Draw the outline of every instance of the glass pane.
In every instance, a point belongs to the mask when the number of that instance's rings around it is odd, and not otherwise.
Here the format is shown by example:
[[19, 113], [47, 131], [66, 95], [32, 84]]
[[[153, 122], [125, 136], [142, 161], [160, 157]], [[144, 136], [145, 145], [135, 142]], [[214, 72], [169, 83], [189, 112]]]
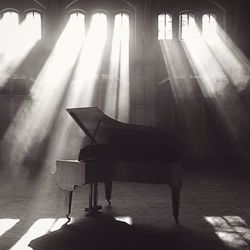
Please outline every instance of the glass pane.
[[172, 16], [168, 14], [166, 14], [166, 39], [172, 39]]
[[208, 13], [209, 14], [204, 14], [202, 18], [202, 28], [203, 36], [207, 37], [205, 38], [213, 37], [215, 35], [217, 28], [216, 16], [217, 15]]
[[0, 27], [1, 38], [0, 41], [0, 51], [1, 51], [7, 46], [8, 48], [9, 42], [13, 37], [14, 37], [17, 32], [19, 25], [19, 17], [17, 13], [12, 11], [7, 11], [9, 12], [4, 12], [1, 20]]
[[186, 14], [181, 14], [179, 18], [180, 28], [180, 39], [184, 40], [188, 38], [188, 37], [192, 35], [193, 30], [195, 27], [195, 19], [193, 14], [191, 13], [184, 13]]
[[158, 40], [162, 40], [165, 39], [165, 32], [160, 30], [158, 32]]
[[35, 37], [33, 38], [37, 39], [41, 39], [41, 14], [37, 12], [30, 12], [26, 14], [25, 22], [29, 25], [30, 32], [32, 32], [32, 34], [29, 34]]
[[172, 39], [172, 16], [168, 14], [162, 14], [158, 15], [158, 38], [159, 40], [166, 39]]
[[19, 23], [19, 17], [17, 13], [12, 11], [8, 11], [10, 12], [5, 12], [2, 17], [1, 22], [1, 32], [7, 35], [8, 33], [15, 32], [17, 30]]
[[165, 26], [165, 16], [163, 15], [159, 15], [158, 18], [158, 30], [164, 30]]
[[84, 36], [85, 32], [85, 16], [84, 14], [79, 12], [74, 12], [76, 13], [72, 13], [70, 16], [69, 23], [70, 21], [71, 28], [73, 32], [78, 34], [80, 38], [81, 37]]
[[103, 13], [99, 12], [100, 13], [95, 13], [92, 17], [92, 23], [93, 27], [94, 27], [99, 30], [97, 31], [100, 32], [96, 35], [99, 37], [103, 37], [102, 38], [106, 39], [107, 35], [107, 15]]

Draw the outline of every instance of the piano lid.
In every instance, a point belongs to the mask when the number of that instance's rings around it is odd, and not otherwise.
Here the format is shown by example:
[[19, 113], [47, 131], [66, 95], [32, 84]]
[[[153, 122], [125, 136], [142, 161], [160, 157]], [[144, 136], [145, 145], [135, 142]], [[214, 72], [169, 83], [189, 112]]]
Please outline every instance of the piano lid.
[[102, 112], [99, 108], [95, 107], [84, 107], [82, 108], [70, 108], [66, 109], [69, 114], [83, 131], [91, 140], [92, 144], [113, 144], [115, 141], [115, 145], [120, 139], [122, 144], [123, 143], [127, 144], [126, 141], [131, 141], [134, 145], [135, 141], [140, 141], [140, 145], [146, 139], [147, 144], [154, 139], [154, 143], [160, 143], [166, 133], [171, 136], [167, 131], [157, 128], [149, 126], [139, 125], [121, 122], [117, 120], [113, 119]]
[[148, 126], [125, 123], [116, 120], [104, 114], [101, 110], [96, 107], [86, 107], [82, 108], [71, 108], [67, 109], [68, 112], [78, 125], [91, 140], [91, 144], [103, 144], [107, 145], [116, 151], [122, 152], [130, 157], [134, 159], [137, 155], [145, 157], [151, 155], [156, 157], [171, 158], [175, 158], [183, 154], [183, 146], [179, 139], [170, 132], [164, 129]]
[[81, 108], [70, 108], [66, 109], [67, 111], [74, 120], [78, 125], [91, 140], [91, 142], [95, 144], [106, 143], [104, 130], [106, 132], [111, 129], [118, 126], [117, 125], [118, 123], [120, 127], [122, 123], [111, 118], [102, 112], [99, 108], [95, 107], [85, 107]]

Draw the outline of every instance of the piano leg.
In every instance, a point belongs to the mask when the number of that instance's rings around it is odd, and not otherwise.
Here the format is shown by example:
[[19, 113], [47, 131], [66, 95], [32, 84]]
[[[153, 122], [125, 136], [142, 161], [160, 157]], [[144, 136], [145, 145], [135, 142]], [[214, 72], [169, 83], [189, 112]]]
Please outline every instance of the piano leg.
[[180, 201], [182, 182], [182, 162], [173, 162], [175, 163], [171, 163], [169, 170], [170, 170], [169, 174], [169, 178], [168, 182], [172, 192], [172, 201], [173, 211], [173, 215], [177, 224], [179, 224], [179, 213]]
[[175, 219], [176, 224], [179, 224], [179, 213], [180, 197], [180, 189], [176, 188], [172, 188], [172, 201], [173, 211], [173, 215]]
[[110, 207], [111, 204], [111, 200], [112, 188], [112, 180], [107, 180], [109, 181], [105, 181], [104, 186], [105, 184], [105, 197]]
[[72, 189], [72, 191], [68, 191], [64, 190], [65, 201], [65, 205], [67, 210], [66, 217], [68, 219], [68, 223], [70, 220], [70, 216], [72, 203], [73, 191]]
[[89, 208], [92, 209], [93, 207], [93, 202], [92, 204], [93, 200], [93, 183], [92, 183], [88, 186], [90, 187], [89, 194]]
[[106, 163], [105, 178], [104, 184], [105, 188], [105, 197], [109, 205], [110, 207], [111, 205], [111, 201], [112, 187], [112, 183], [114, 174], [114, 170], [115, 166], [114, 161], [113, 163], [112, 161], [107, 164]]

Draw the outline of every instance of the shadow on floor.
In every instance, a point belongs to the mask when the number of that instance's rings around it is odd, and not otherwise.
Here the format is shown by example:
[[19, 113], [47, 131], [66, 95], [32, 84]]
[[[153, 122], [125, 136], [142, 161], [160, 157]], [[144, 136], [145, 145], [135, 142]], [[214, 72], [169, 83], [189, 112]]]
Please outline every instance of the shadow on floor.
[[118, 221], [109, 215], [101, 214], [95, 217], [84, 217], [68, 225], [66, 224], [59, 230], [45, 235], [32, 241], [29, 246], [36, 250], [87, 250], [107, 249], [112, 250], [129, 250], [133, 249], [150, 250], [176, 249], [180, 250], [193, 249], [210, 250], [214, 249], [227, 250], [231, 248], [225, 246], [217, 237], [213, 231], [205, 233], [177, 225], [167, 230], [160, 229], [146, 225], [130, 225], [124, 222]]

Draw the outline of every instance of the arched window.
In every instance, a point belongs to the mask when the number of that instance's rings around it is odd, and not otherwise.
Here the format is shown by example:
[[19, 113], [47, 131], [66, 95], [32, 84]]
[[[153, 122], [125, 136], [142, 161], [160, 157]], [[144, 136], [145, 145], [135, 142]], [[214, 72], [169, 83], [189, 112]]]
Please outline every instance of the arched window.
[[26, 13], [25, 20], [27, 26], [28, 26], [30, 33], [31, 31], [30, 35], [31, 35], [36, 39], [38, 40], [41, 39], [42, 33], [42, 29], [41, 14], [39, 12], [35, 11], [30, 11]]
[[78, 35], [86, 34], [85, 33], [85, 16], [82, 12], [78, 11], [75, 11], [71, 13], [69, 18], [69, 22], [71, 25], [71, 30], [72, 28], [75, 32], [82, 33]]
[[216, 16], [214, 13], [207, 13], [202, 16], [202, 32], [204, 37], [209, 38], [213, 37], [215, 34], [217, 29], [217, 25]]
[[192, 32], [195, 26], [195, 17], [193, 13], [184, 13], [179, 15], [179, 38], [180, 40], [184, 40], [188, 38], [191, 34], [192, 36]]
[[19, 23], [19, 16], [17, 12], [11, 10], [9, 11], [5, 11], [2, 16], [1, 23], [1, 32], [4, 36], [5, 35], [11, 34], [11, 33], [16, 31], [18, 27]]
[[115, 29], [116, 35], [118, 35], [120, 40], [122, 41], [126, 41], [129, 40], [129, 15], [123, 12], [115, 15]]
[[98, 12], [92, 15], [91, 24], [91, 28], [96, 31], [96, 37], [97, 39], [100, 38], [103, 40], [106, 40], [107, 38], [107, 21], [108, 23], [107, 19], [107, 15], [105, 13], [101, 12]]
[[158, 40], [165, 40], [172, 39], [173, 35], [172, 34], [172, 15], [170, 14], [159, 14], [158, 17]]

